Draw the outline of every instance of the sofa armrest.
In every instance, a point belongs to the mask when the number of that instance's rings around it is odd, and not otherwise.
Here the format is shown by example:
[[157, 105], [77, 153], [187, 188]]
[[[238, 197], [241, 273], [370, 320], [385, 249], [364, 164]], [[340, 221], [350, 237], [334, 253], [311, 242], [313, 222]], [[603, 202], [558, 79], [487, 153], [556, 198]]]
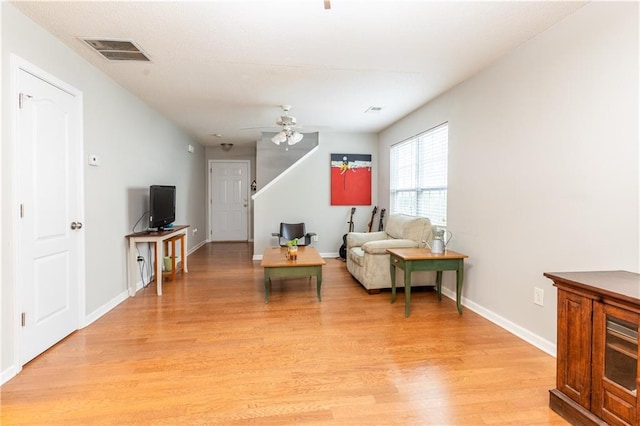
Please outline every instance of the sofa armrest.
[[387, 254], [387, 249], [394, 248], [417, 248], [418, 244], [414, 241], [409, 239], [386, 239], [388, 240], [372, 241], [368, 242], [362, 245], [362, 248], [365, 254]]
[[386, 232], [382, 231], [372, 232], [368, 233], [360, 232], [349, 232], [347, 235], [347, 247], [358, 247], [370, 241], [384, 240], [388, 238]]

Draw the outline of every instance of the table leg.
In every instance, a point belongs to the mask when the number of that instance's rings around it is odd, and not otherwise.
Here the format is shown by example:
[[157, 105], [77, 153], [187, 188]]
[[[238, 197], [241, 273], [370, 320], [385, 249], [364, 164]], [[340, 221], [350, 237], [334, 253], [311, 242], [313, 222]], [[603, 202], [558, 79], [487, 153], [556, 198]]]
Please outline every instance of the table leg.
[[437, 297], [438, 301], [441, 301], [442, 295], [441, 291], [442, 287], [442, 271], [436, 271], [436, 285]]
[[411, 290], [411, 264], [408, 260], [405, 264], [404, 282], [405, 302], [405, 318], [409, 316], [410, 312]]
[[396, 267], [394, 263], [393, 262], [393, 257], [390, 264], [391, 282], [392, 290], [391, 299], [391, 303], [394, 303], [396, 299]]
[[[171, 264], [171, 278], [172, 282], [175, 282], [176, 272], [176, 255], [177, 257], [176, 250], [176, 240], [172, 239], [170, 243], [171, 245], [171, 253], [168, 252], [168, 245], [166, 241], [163, 245], [163, 253], [166, 254], [170, 254]], [[164, 259], [163, 257], [163, 261], [164, 263]]]
[[129, 280], [128, 291], [130, 297], [134, 297], [136, 292], [136, 278], [137, 264], [136, 245], [133, 238], [129, 238]]
[[461, 295], [463, 283], [463, 279], [464, 273], [463, 260], [460, 261], [456, 270], [456, 299], [457, 307], [459, 314], [462, 314]]
[[181, 257], [183, 268], [183, 274], [188, 272], [187, 257], [186, 249], [188, 240], [188, 233], [187, 228], [185, 231], [183, 239], [181, 241]]
[[317, 296], [319, 301], [321, 301], [321, 294], [322, 274], [322, 267], [320, 266], [321, 267], [317, 267], [316, 279], [317, 283]]
[[156, 280], [157, 294], [158, 296], [162, 295], [162, 266], [164, 257], [163, 244], [159, 240], [155, 242], [156, 258]]
[[265, 296], [265, 303], [266, 305], [269, 301], [270, 289], [270, 279], [269, 268], [264, 268], [264, 276]]

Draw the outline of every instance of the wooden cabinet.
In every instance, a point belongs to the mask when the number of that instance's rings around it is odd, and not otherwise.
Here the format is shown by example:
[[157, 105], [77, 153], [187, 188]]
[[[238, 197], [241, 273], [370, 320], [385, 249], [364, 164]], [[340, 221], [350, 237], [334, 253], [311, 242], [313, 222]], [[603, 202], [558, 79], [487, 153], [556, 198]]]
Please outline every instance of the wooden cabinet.
[[557, 372], [556, 389], [550, 390], [550, 407], [573, 424], [591, 424], [640, 425], [640, 412], [638, 406], [637, 389], [640, 382], [638, 361], [640, 352], [638, 342], [638, 331], [640, 327], [640, 275], [624, 271], [596, 271], [589, 272], [545, 273], [558, 289], [557, 336]]

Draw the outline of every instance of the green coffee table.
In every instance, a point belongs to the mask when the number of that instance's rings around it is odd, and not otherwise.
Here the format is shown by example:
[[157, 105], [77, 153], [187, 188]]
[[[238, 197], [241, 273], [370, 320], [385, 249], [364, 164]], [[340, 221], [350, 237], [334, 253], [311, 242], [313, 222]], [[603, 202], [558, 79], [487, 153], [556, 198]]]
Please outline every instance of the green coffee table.
[[297, 260], [287, 260], [286, 255], [287, 249], [283, 247], [271, 248], [267, 248], [264, 253], [261, 265], [264, 269], [265, 303], [269, 302], [270, 289], [271, 285], [271, 278], [304, 277], [310, 277], [315, 276], [317, 284], [317, 296], [319, 301], [321, 301], [322, 266], [326, 264], [315, 248], [307, 246], [299, 246], [298, 251]]

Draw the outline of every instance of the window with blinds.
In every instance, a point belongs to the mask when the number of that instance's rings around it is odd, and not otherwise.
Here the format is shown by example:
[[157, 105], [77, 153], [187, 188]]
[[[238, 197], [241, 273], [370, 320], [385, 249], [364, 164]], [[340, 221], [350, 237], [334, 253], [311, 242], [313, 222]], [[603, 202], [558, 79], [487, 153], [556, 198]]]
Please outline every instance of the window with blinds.
[[407, 214], [428, 217], [434, 225], [447, 226], [447, 173], [448, 151], [448, 122], [432, 129], [392, 146], [390, 153], [390, 170], [391, 174], [390, 191], [390, 212]]

